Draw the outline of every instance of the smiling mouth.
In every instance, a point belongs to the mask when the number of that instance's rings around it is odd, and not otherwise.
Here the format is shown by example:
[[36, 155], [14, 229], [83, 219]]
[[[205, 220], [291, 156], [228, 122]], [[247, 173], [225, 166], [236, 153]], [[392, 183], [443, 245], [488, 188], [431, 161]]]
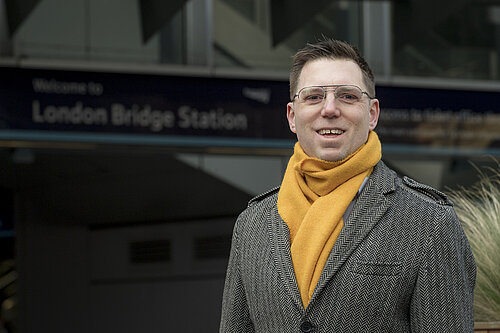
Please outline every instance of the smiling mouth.
[[317, 131], [318, 134], [323, 135], [340, 135], [344, 133], [345, 132], [339, 129], [321, 129]]

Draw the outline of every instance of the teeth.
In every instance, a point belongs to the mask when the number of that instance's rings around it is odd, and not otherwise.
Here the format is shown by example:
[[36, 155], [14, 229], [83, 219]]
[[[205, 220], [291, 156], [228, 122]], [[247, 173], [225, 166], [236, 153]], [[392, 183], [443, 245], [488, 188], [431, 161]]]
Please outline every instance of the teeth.
[[330, 134], [335, 134], [339, 135], [343, 133], [343, 131], [338, 129], [331, 129], [333, 130], [327, 129], [322, 129], [317, 132], [321, 135]]

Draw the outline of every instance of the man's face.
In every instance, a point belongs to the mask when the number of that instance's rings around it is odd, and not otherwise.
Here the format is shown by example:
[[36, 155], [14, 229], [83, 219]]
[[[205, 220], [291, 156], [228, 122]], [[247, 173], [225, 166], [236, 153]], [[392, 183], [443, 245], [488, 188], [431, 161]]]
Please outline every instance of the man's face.
[[[304, 151], [308, 156], [328, 161], [340, 161], [351, 154], [367, 141], [369, 131], [376, 127], [379, 115], [379, 102], [375, 99], [370, 100], [364, 93], [359, 101], [353, 104], [344, 104], [335, 98], [333, 91], [328, 91], [325, 100], [321, 103], [309, 105], [300, 102], [299, 98], [294, 98], [293, 102], [287, 103], [287, 117], [291, 131], [296, 134], [299, 142]], [[365, 92], [366, 88], [363, 82], [362, 72], [358, 65], [350, 60], [317, 59], [306, 63], [301, 72], [297, 87], [297, 93], [302, 87], [333, 85], [355, 85]]]

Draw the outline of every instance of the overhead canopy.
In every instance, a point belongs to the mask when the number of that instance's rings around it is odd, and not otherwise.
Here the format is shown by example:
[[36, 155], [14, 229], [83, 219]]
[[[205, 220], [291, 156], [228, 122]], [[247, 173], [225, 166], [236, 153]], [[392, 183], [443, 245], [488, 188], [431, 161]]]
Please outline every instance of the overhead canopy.
[[5, 3], [6, 7], [7, 17], [9, 32], [10, 36], [14, 36], [13, 35], [36, 6], [41, 0], [6, 0]]
[[140, 0], [140, 11], [142, 26], [142, 32], [143, 42], [146, 42], [168, 22], [169, 22], [172, 18], [184, 5], [189, 0]]
[[271, 16], [272, 38], [272, 45], [275, 46], [282, 42], [298, 29], [311, 20], [319, 12], [332, 3], [332, 0], [317, 0], [306, 2], [302, 0], [271, 0]]

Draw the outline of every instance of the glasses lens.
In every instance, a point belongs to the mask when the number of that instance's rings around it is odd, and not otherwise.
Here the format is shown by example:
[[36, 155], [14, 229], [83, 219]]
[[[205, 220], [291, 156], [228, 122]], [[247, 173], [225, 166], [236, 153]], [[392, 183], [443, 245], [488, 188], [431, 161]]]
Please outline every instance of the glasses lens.
[[346, 85], [347, 86], [338, 86], [335, 91], [335, 95], [336, 99], [343, 103], [349, 104], [353, 104], [361, 100], [363, 96], [363, 94], [359, 87], [354, 86], [350, 86]]
[[299, 93], [299, 101], [306, 104], [311, 105], [317, 104], [322, 102], [325, 96], [325, 90], [321, 87], [304, 87]]

